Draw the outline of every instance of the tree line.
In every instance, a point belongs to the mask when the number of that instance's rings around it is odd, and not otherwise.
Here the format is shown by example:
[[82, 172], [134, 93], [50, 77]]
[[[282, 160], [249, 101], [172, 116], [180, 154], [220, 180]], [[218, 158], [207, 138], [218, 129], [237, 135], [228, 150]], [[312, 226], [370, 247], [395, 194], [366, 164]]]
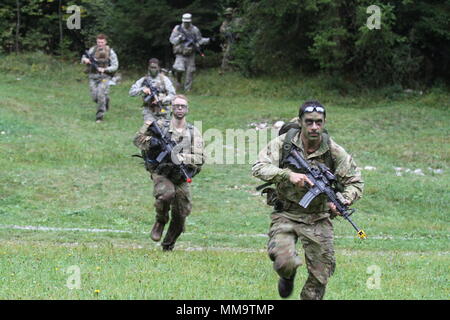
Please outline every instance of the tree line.
[[[437, 82], [449, 82], [450, 75], [450, 0], [245, 0], [241, 1], [221, 0], [2, 0], [0, 7], [0, 52], [4, 54], [37, 50], [68, 59], [78, 58], [83, 50], [92, 45], [97, 33], [106, 33], [119, 56], [122, 68], [142, 66], [151, 57], [160, 58], [166, 67], [170, 67], [173, 57], [168, 38], [173, 27], [180, 22], [182, 13], [188, 12], [193, 15], [193, 23], [199, 27], [203, 35], [214, 39], [206, 49], [207, 57], [199, 61], [202, 67], [217, 67], [220, 62], [220, 42], [219, 30], [225, 8], [234, 7], [241, 18], [239, 39], [233, 48], [234, 64], [237, 70], [249, 76], [265, 74], [298, 74], [305, 75], [320, 72], [355, 82], [375, 86], [396, 84], [407, 85], [431, 85]], [[69, 29], [67, 23], [73, 13], [66, 10], [73, 5], [80, 7], [80, 29]], [[369, 21], [374, 19], [372, 12], [368, 11], [369, 6], [376, 6], [380, 11], [379, 27], [370, 29]]]

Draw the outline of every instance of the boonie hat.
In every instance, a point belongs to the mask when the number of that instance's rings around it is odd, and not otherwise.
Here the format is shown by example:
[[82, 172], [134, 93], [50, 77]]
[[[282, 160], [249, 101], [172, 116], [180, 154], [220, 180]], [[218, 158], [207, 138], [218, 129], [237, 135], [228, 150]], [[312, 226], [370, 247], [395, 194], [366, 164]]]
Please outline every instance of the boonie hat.
[[224, 15], [232, 15], [233, 13], [233, 8], [226, 8], [225, 12], [224, 10]]
[[182, 15], [182, 22], [191, 22], [192, 20], [192, 15], [190, 13], [186, 13]]

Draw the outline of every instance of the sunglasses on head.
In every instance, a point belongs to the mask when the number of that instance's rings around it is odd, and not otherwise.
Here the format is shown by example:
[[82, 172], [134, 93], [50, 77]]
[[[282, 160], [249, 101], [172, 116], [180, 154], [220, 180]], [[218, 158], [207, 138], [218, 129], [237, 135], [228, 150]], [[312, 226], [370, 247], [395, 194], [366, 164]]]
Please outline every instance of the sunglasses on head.
[[322, 107], [318, 106], [310, 106], [306, 107], [303, 111], [303, 113], [310, 113], [316, 111], [314, 112], [323, 113], [325, 112], [325, 109]]
[[323, 113], [325, 116], [325, 109], [323, 107], [315, 105], [311, 105], [304, 108], [299, 115], [300, 118], [304, 113], [310, 113], [314, 112]]

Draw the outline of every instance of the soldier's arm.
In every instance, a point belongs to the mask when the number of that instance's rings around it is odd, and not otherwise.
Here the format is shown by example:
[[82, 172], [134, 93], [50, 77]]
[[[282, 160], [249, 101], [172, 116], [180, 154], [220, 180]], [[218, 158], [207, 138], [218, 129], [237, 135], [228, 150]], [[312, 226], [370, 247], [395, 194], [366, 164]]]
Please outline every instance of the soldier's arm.
[[171, 81], [168, 77], [165, 76], [163, 79], [164, 79], [164, 85], [166, 89], [167, 93], [167, 95], [163, 100], [163, 102], [167, 103], [171, 102], [174, 98], [176, 94], [175, 88], [174, 87]]
[[205, 45], [209, 43], [210, 39], [211, 38], [203, 38], [200, 31], [196, 26], [194, 30], [195, 36], [195, 38], [199, 45]]
[[352, 156], [346, 152], [343, 148], [333, 142], [331, 146], [332, 152], [335, 158], [335, 174], [339, 182], [342, 186], [344, 190], [340, 192], [344, 198], [352, 203], [361, 198], [363, 192], [364, 186], [364, 181], [363, 181], [360, 169], [357, 166]]
[[257, 162], [252, 166], [252, 174], [253, 176], [262, 180], [268, 182], [278, 183], [289, 179], [289, 173], [292, 171], [286, 168], [284, 169], [279, 168], [279, 161], [281, 156], [280, 152], [283, 141], [285, 135], [281, 135], [273, 140], [259, 153]]
[[[85, 63], [83, 61], [83, 59], [88, 59], [88, 58], [85, 54], [84, 52], [81, 58], [81, 63]], [[93, 54], [94, 50], [95, 47], [91, 47], [88, 51], [89, 54]]]
[[133, 84], [129, 91], [129, 95], [132, 96], [136, 96], [142, 93], [143, 88], [142, 84], [144, 81], [145, 77], [142, 77]]
[[106, 72], [114, 72], [118, 70], [119, 64], [118, 58], [116, 54], [113, 49], [111, 49], [110, 54], [110, 66], [109, 66], [106, 68], [105, 69]]
[[228, 30], [226, 30], [227, 28], [227, 24], [225, 21], [221, 24], [220, 29], [220, 33], [223, 34]]
[[178, 25], [174, 27], [170, 36], [169, 40], [172, 45], [176, 45], [180, 43], [181, 43], [183, 35], [178, 31]]
[[133, 144], [141, 150], [145, 150], [148, 149], [149, 142], [150, 138], [147, 134], [147, 130], [151, 123], [150, 121], [146, 121], [136, 134], [133, 140]]

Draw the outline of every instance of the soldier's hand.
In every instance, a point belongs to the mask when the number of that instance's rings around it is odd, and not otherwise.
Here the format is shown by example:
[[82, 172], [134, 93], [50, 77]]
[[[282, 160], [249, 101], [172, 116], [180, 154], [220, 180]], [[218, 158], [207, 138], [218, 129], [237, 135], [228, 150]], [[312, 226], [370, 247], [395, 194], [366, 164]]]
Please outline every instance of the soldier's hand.
[[105, 68], [100, 67], [99, 66], [97, 70], [101, 73], [104, 73], [105, 72]]
[[151, 94], [151, 90], [147, 87], [144, 87], [142, 91], [144, 93], [148, 95]]
[[[327, 202], [328, 207], [329, 207], [333, 214], [338, 215], [336, 216], [340, 216], [343, 215], [339, 212], [338, 211], [335, 205], [331, 202]], [[349, 205], [352, 203], [348, 200], [343, 200], [345, 201], [342, 201], [344, 205]]]
[[147, 132], [149, 127], [151, 126], [152, 122], [151, 120], [146, 120], [148, 121], [145, 121], [143, 126], [140, 128], [139, 133], [143, 135], [144, 134]]
[[91, 64], [91, 61], [87, 58], [83, 58], [83, 60], [82, 60], [84, 64]]
[[307, 184], [311, 187], [314, 186], [314, 185], [305, 174], [290, 172], [289, 175], [289, 181], [295, 185], [299, 186], [300, 187], [305, 187], [305, 184]]

